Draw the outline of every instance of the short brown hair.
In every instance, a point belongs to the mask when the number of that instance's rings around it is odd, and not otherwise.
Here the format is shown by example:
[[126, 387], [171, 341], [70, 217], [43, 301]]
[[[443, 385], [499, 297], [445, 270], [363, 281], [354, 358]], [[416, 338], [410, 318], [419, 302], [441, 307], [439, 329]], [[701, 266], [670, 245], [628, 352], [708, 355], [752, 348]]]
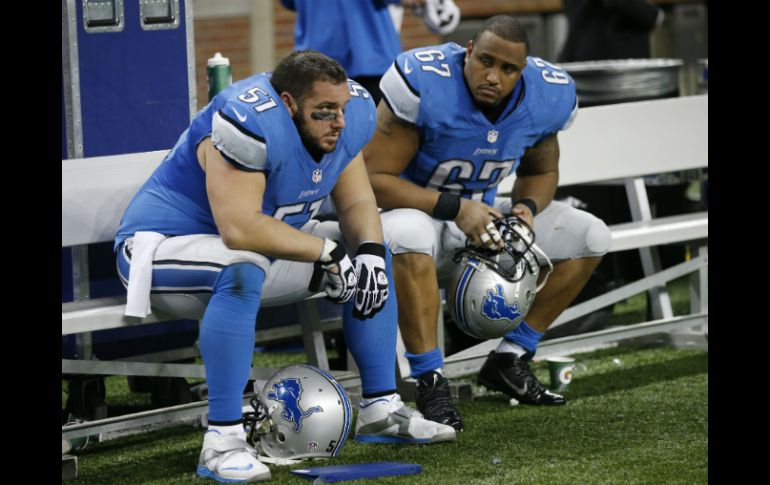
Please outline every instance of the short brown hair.
[[336, 85], [347, 81], [347, 74], [340, 64], [333, 59], [315, 50], [302, 50], [293, 52], [277, 64], [272, 74], [271, 83], [278, 93], [288, 92], [299, 102], [308, 92], [316, 81], [327, 81]]

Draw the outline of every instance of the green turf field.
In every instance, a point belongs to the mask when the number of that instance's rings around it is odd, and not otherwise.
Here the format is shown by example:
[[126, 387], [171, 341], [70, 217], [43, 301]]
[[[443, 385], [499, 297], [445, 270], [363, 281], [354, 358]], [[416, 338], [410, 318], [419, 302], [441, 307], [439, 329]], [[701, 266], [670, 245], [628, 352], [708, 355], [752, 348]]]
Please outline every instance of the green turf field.
[[[363, 445], [349, 439], [338, 459], [284, 467], [269, 465], [274, 476], [270, 483], [312, 483], [288, 473], [291, 468], [380, 461], [419, 463], [424, 468], [420, 475], [371, 480], [355, 483], [489, 484], [708, 483], [708, 353], [697, 350], [619, 347], [576, 356], [577, 366], [565, 406], [553, 408], [509, 406], [507, 396], [474, 386], [474, 401], [459, 403], [466, 429], [455, 442], [435, 445]], [[183, 426], [89, 445], [79, 453], [79, 478], [66, 483], [79, 484], [152, 484], [215, 483], [195, 476], [202, 431], [191, 426]], [[124, 377], [107, 378], [108, 405], [112, 396], [125, 396], [124, 407], [128, 412], [145, 408], [150, 399], [140, 394], [128, 395]], [[640, 295], [615, 308], [624, 324], [644, 319], [644, 298]], [[684, 279], [671, 294], [677, 315], [687, 309]], [[303, 354], [273, 354], [265, 365], [303, 362]], [[539, 379], [548, 382], [545, 362], [534, 364]]]

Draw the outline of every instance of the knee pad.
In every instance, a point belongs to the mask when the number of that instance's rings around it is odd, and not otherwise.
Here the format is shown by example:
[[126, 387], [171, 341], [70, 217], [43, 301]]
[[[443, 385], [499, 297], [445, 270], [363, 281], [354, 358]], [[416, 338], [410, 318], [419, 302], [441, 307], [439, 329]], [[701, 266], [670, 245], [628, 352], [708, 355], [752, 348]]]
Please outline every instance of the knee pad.
[[607, 253], [611, 246], [612, 239], [610, 230], [606, 224], [601, 220], [597, 218], [594, 218], [586, 234], [586, 249], [588, 253], [582, 256], [602, 256]]
[[255, 298], [258, 300], [261, 292], [266, 273], [261, 267], [253, 263], [241, 262], [229, 265], [223, 268], [214, 285], [214, 294], [226, 293], [240, 299], [251, 300]]
[[435, 259], [440, 241], [440, 231], [436, 231], [436, 220], [420, 210], [412, 209], [396, 209], [383, 213], [381, 216], [385, 240], [393, 254], [410, 253], [420, 253], [429, 255]]
[[564, 260], [588, 257], [596, 257], [601, 256], [609, 250], [611, 243], [611, 234], [605, 223], [600, 219], [585, 211], [577, 209], [566, 203], [553, 200], [535, 219], [535, 229], [536, 242], [554, 263]]

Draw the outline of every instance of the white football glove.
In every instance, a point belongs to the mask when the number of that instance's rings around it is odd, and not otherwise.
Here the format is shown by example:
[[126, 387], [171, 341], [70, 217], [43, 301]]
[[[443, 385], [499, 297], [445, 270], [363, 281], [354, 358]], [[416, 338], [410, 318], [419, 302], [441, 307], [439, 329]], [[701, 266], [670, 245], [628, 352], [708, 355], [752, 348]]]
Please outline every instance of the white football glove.
[[357, 282], [356, 270], [340, 242], [325, 239], [323, 252], [318, 261], [314, 263], [314, 271], [308, 289], [313, 293], [323, 290], [327, 295], [327, 299], [337, 303], [344, 303], [348, 301], [355, 295]]
[[426, 26], [433, 32], [440, 35], [446, 35], [454, 31], [460, 20], [460, 11], [453, 0], [425, 0], [424, 6], [415, 9], [416, 14], [421, 15]]
[[383, 308], [389, 295], [388, 284], [388, 279], [385, 267], [385, 246], [378, 243], [368, 242], [360, 245], [354, 260], [355, 268], [358, 279], [353, 316], [360, 319], [371, 318]]

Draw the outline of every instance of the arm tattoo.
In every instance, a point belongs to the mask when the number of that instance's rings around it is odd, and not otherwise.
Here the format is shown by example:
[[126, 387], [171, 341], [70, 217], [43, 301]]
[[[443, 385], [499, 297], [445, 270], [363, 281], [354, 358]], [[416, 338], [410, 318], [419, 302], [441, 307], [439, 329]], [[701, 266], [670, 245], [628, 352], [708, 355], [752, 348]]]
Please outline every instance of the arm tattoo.
[[388, 137], [394, 136], [394, 129], [398, 127], [405, 128], [413, 125], [407, 122], [388, 112], [389, 113], [383, 113], [378, 116], [377, 131]]

